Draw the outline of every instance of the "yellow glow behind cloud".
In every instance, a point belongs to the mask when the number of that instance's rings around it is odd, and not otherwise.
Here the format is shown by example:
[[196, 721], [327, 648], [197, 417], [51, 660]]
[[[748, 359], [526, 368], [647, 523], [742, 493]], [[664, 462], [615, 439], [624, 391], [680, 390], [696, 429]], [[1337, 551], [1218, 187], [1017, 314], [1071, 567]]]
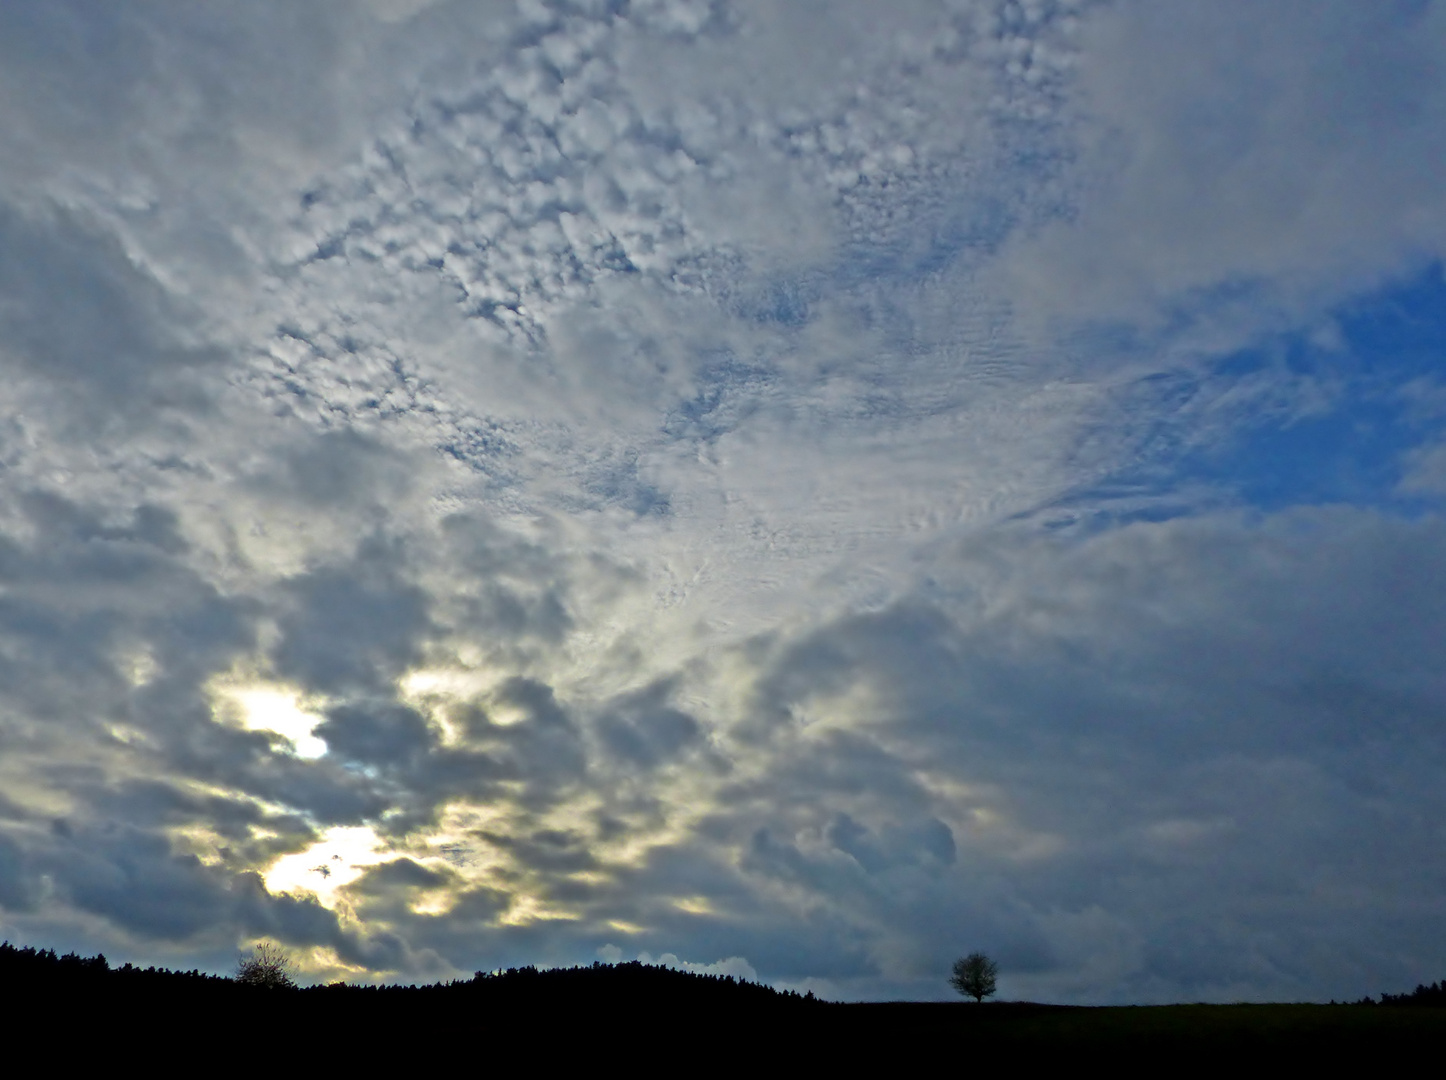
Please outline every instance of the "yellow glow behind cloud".
[[323, 756], [328, 748], [324, 740], [314, 735], [313, 731], [324, 720], [322, 716], [305, 708], [300, 694], [287, 688], [270, 686], [224, 687], [216, 692], [222, 700], [233, 707], [230, 711], [246, 730], [265, 731], [280, 735], [291, 743], [297, 757], [313, 759]]
[[334, 907], [338, 890], [360, 878], [367, 868], [387, 860], [390, 854], [383, 849], [383, 843], [370, 826], [339, 826], [328, 829], [319, 841], [307, 849], [280, 857], [262, 876], [270, 893], [312, 893], [325, 906]]

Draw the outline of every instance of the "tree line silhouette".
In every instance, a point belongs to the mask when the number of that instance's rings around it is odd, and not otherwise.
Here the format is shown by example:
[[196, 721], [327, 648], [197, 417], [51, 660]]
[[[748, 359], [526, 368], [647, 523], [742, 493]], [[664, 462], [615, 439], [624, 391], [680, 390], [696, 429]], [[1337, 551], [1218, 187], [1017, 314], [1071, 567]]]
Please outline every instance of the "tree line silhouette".
[[[1381, 993], [1379, 1004], [1389, 1006], [1424, 1007], [1446, 1007], [1446, 979], [1432, 984], [1419, 984], [1411, 993], [1394, 995], [1387, 993]], [[1364, 1003], [1376, 1004], [1368, 997]]]
[[1187, 1005], [1121, 1008], [1090, 1008], [1029, 1003], [893, 1002], [837, 1003], [729, 976], [696, 973], [632, 962], [564, 968], [515, 967], [427, 985], [360, 985], [342, 982], [306, 987], [155, 967], [112, 966], [106, 958], [11, 945], [0, 943], [0, 992], [11, 1037], [77, 1054], [164, 1056], [178, 1060], [214, 1060], [218, 1048], [242, 1057], [254, 1047], [314, 1056], [318, 1064], [415, 1069], [423, 1059], [467, 1063], [480, 1046], [492, 1065], [623, 1054], [628, 1061], [760, 1061], [759, 1053], [783, 1053], [781, 1060], [856, 1066], [885, 1053], [893, 1068], [921, 1068], [943, 1049], [966, 1042], [975, 1063], [1077, 1062], [1080, 1052], [1106, 1052], [1129, 1058], [1179, 1052], [1229, 1059], [1278, 1051], [1296, 1061], [1330, 1061], [1353, 1050], [1397, 1054], [1440, 1046], [1446, 1035], [1446, 981], [1344, 1005]]
[[341, 982], [305, 987], [251, 982], [242, 978], [154, 967], [111, 966], [104, 954], [87, 956], [12, 945], [0, 942], [0, 989], [42, 993], [53, 990], [76, 994], [114, 993], [120, 996], [150, 993], [196, 1000], [207, 997], [269, 1000], [279, 993], [300, 1000], [369, 1002], [385, 999], [397, 1004], [414, 999], [456, 999], [458, 1003], [532, 1007], [587, 1002], [596, 1008], [644, 1004], [657, 1008], [797, 1009], [821, 1004], [812, 992], [801, 994], [726, 975], [681, 971], [636, 961], [565, 968], [540, 969], [532, 966], [476, 972], [472, 978], [422, 985], [363, 985]]
[[40, 991], [58, 989], [81, 991], [100, 988], [130, 991], [169, 988], [191, 992], [198, 989], [214, 992], [233, 985], [233, 980], [224, 976], [205, 973], [198, 970], [180, 971], [152, 966], [141, 969], [129, 963], [113, 969], [104, 954], [81, 956], [73, 952], [59, 955], [54, 950], [14, 946], [7, 941], [0, 943], [0, 987], [10, 990]]
[[[355, 984], [342, 981], [308, 987], [285, 986], [280, 988], [200, 971], [124, 965], [113, 968], [103, 953], [90, 956], [13, 945], [7, 940], [0, 944], [0, 989], [41, 992], [52, 989], [69, 991], [106, 990], [121, 992], [168, 991], [188, 995], [285, 993], [326, 999], [431, 998], [446, 996], [499, 1003], [536, 1004], [546, 999], [600, 1002], [610, 999], [635, 1003], [649, 1000], [675, 1006], [745, 1006], [751, 1008], [793, 1008], [826, 1005], [811, 992], [802, 994], [727, 975], [691, 972], [634, 961], [558, 968], [519, 967], [476, 972], [472, 978], [425, 984]], [[1368, 996], [1349, 1004], [1395, 1007], [1446, 1007], [1446, 979], [1401, 994], [1381, 993], [1378, 999]]]

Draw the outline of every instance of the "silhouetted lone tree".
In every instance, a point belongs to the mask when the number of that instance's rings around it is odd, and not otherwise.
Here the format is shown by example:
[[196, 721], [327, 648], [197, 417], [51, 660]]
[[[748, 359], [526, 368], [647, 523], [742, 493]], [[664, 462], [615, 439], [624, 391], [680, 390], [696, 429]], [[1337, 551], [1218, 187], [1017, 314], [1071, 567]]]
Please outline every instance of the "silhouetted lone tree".
[[262, 941], [254, 947], [251, 956], [242, 958], [239, 963], [235, 980], [238, 984], [269, 989], [292, 989], [296, 985], [291, 976], [292, 962], [287, 953], [279, 946], [267, 941]]
[[995, 994], [998, 965], [982, 953], [976, 952], [954, 962], [950, 985], [963, 996], [974, 998], [976, 1002], [982, 1002], [983, 998]]

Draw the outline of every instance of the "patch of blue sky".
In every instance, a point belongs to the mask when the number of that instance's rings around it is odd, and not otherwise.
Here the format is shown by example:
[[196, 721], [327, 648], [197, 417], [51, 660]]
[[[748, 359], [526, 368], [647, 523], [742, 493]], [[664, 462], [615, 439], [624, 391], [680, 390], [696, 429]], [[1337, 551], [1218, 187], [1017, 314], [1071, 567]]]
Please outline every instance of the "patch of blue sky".
[[819, 291], [816, 283], [804, 278], [782, 278], [769, 281], [756, 290], [737, 297], [733, 306], [738, 315], [753, 322], [789, 328], [801, 327], [809, 321], [811, 310]]
[[698, 391], [691, 397], [683, 401], [665, 417], [661, 430], [668, 437], [676, 440], [693, 439], [710, 443], [734, 429], [742, 416], [746, 416], [756, 404], [758, 397], [774, 384], [775, 376], [769, 366], [761, 362], [751, 362], [739, 357], [730, 350], [721, 350], [705, 362], [698, 381]]
[[1267, 424], [1253, 428], [1223, 450], [1194, 453], [1179, 463], [1182, 477], [1229, 488], [1245, 503], [1268, 511], [1295, 505], [1338, 503], [1361, 504], [1395, 504], [1402, 501], [1398, 490], [1404, 454], [1421, 443], [1420, 434], [1402, 422], [1404, 407], [1399, 401], [1346, 394], [1340, 406], [1325, 415], [1297, 419], [1283, 425]]
[[1072, 496], [1056, 508], [1071, 522], [1085, 516], [1114, 521], [1179, 516], [1222, 501], [1270, 512], [1292, 506], [1338, 504], [1379, 507], [1413, 516], [1438, 504], [1423, 494], [1401, 488], [1415, 452], [1446, 439], [1446, 408], [1431, 401], [1446, 400], [1446, 279], [1439, 264], [1405, 283], [1359, 298], [1335, 313], [1333, 332], [1298, 332], [1221, 359], [1200, 376], [1156, 376], [1139, 384], [1135, 392], [1154, 406], [1156, 418], [1140, 433], [1133, 463]]
[[849, 288], [886, 282], [896, 288], [908, 288], [958, 265], [962, 261], [979, 263], [997, 252], [1018, 224], [1021, 210], [1007, 197], [977, 193], [969, 198], [944, 199], [933, 205], [925, 201], [909, 205], [909, 212], [898, 215], [908, 221], [907, 227], [875, 234], [876, 222], [871, 222], [868, 236], [845, 245], [838, 265], [834, 269], [834, 278], [841, 287]]

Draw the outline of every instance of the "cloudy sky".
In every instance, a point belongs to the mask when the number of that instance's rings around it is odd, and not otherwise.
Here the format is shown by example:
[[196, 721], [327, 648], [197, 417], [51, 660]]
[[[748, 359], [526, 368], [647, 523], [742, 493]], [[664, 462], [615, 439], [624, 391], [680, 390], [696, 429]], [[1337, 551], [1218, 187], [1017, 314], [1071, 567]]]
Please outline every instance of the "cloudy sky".
[[134, 961], [226, 971], [253, 940], [284, 942], [313, 979], [432, 981], [501, 966], [647, 958], [848, 998], [946, 998], [949, 962], [979, 948], [999, 961], [1001, 996], [1067, 1002], [1323, 999], [1405, 989], [1446, 972], [1446, 279], [1446, 2], [1435, 0], [480, 0], [48, 0], [0, 7], [0, 937]]

